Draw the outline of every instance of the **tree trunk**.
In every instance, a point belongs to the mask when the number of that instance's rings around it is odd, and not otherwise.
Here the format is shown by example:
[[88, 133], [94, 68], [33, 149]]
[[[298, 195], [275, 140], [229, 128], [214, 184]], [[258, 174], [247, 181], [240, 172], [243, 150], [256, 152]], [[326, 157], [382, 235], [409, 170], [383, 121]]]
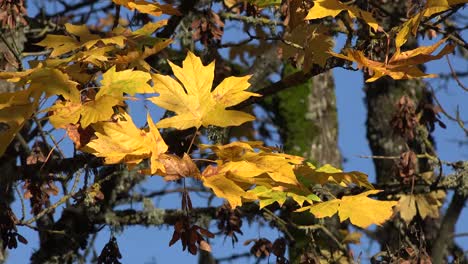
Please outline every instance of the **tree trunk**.
[[[301, 156], [318, 165], [322, 165], [327, 163], [337, 167], [341, 166], [341, 157], [338, 147], [337, 135], [338, 129], [336, 103], [333, 76], [331, 70], [312, 78], [301, 85], [287, 89], [273, 96], [264, 103], [265, 108], [272, 113], [273, 122], [277, 127], [283, 144], [285, 152]], [[308, 232], [291, 227], [287, 231], [295, 238], [289, 249], [289, 258], [292, 263], [300, 263], [301, 258], [318, 258], [327, 259], [326, 253], [314, 248], [316, 244], [326, 243], [329, 238], [320, 232]], [[309, 213], [291, 215], [291, 208], [286, 207], [281, 213], [282, 217], [287, 218], [296, 224], [303, 225], [311, 225], [318, 223]], [[336, 237], [339, 229], [339, 222], [336, 218], [332, 218], [324, 224]], [[285, 65], [284, 75], [291, 74], [293, 70], [291, 66]], [[327, 251], [331, 249], [336, 250], [335, 245], [321, 247]]]
[[[394, 132], [391, 121], [397, 111], [396, 104], [403, 95], [409, 96], [417, 106], [428, 94], [423, 81], [419, 80], [394, 80], [389, 77], [384, 77], [374, 82], [365, 84], [366, 101], [367, 109], [367, 137], [373, 156], [398, 156], [404, 152], [410, 150], [418, 154], [427, 152], [434, 156], [430, 133], [424, 125], [418, 124], [414, 131], [414, 139], [405, 139]], [[408, 226], [400, 217], [396, 217], [377, 230], [376, 238], [380, 245], [382, 251], [392, 252], [393, 257], [399, 257], [399, 250], [415, 249], [419, 257], [425, 257], [429, 255], [431, 240], [436, 237], [438, 221], [430, 218], [422, 219], [417, 215]], [[397, 183], [401, 180], [395, 160], [389, 159], [374, 159], [377, 184]], [[382, 7], [392, 15], [387, 17], [380, 23], [386, 31], [400, 23], [392, 17], [405, 17], [409, 7], [407, 1], [386, 1]], [[426, 159], [419, 159], [416, 173], [428, 172], [434, 170]], [[379, 47], [370, 51], [375, 59], [385, 61], [385, 48]], [[415, 49], [418, 45], [416, 39], [410, 39], [402, 49]]]

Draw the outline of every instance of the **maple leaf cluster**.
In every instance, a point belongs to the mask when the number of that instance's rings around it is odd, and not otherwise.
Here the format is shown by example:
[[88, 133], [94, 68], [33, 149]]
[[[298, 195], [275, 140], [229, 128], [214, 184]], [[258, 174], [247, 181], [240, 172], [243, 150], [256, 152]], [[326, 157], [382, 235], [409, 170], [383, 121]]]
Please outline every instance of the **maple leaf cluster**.
[[[118, 25], [108, 32], [99, 32], [103, 27], [90, 30], [88, 26], [65, 23], [63, 35], [49, 34], [36, 44], [49, 52], [46, 59], [30, 61], [29, 69], [16, 72], [0, 72], [0, 78], [17, 85], [18, 91], [0, 94], [0, 157], [28, 120], [40, 118], [48, 121], [56, 129], [65, 129], [77, 150], [102, 158], [105, 164], [124, 164], [146, 175], [160, 175], [167, 181], [176, 181], [191, 178], [200, 181], [218, 197], [227, 200], [226, 208], [218, 213], [220, 230], [235, 240], [242, 223], [235, 209], [248, 202], [259, 202], [260, 209], [275, 204], [283, 206], [289, 199], [297, 212], [309, 211], [319, 219], [337, 214], [341, 221], [349, 220], [354, 225], [365, 228], [373, 224], [381, 225], [393, 215], [392, 207], [404, 201], [380, 201], [368, 197], [381, 193], [372, 186], [364, 173], [356, 171], [344, 172], [327, 164], [320, 167], [305, 162], [302, 157], [286, 154], [277, 148], [264, 146], [262, 141], [236, 141], [222, 145], [199, 144], [196, 140], [201, 128], [239, 126], [256, 119], [252, 114], [233, 108], [253, 97], [261, 96], [250, 89], [250, 75], [239, 77], [231, 76], [215, 82], [215, 62], [204, 64], [201, 58], [189, 51], [180, 65], [167, 60], [172, 75], [163, 74], [148, 63], [147, 59], [169, 46], [173, 40], [154, 37], [154, 33], [167, 25], [168, 20], [158, 20], [133, 31]], [[353, 3], [346, 3], [336, 0], [317, 0], [312, 4], [297, 0], [283, 1], [243, 1], [225, 0], [224, 4], [234, 13], [245, 12], [254, 17], [261, 17], [261, 10], [266, 7], [280, 7], [285, 20], [284, 38], [279, 46], [280, 54], [308, 74], [314, 67], [325, 67], [332, 57], [354, 62], [369, 73], [368, 83], [388, 75], [395, 80], [434, 77], [423, 72], [418, 66], [451, 53], [456, 47], [444, 38], [432, 45], [401, 51], [408, 38], [415, 35], [422, 20], [466, 1], [427, 1], [426, 6], [403, 23], [397, 32], [384, 32], [371, 12], [363, 10]], [[395, 51], [383, 61], [374, 60], [364, 51], [348, 46], [339, 53], [333, 52], [333, 35], [327, 25], [314, 23], [324, 18], [337, 18], [343, 13], [348, 19], [343, 27], [351, 31], [356, 19], [372, 33], [395, 37], [391, 45]], [[189, 217], [177, 220], [170, 246], [180, 239], [184, 249], [194, 254], [200, 249], [209, 251], [210, 247], [204, 238], [214, 236], [209, 231], [193, 223]], [[193, 37], [207, 46], [222, 39], [224, 22], [213, 10], [209, 10], [200, 18], [192, 23]], [[168, 4], [142, 0], [112, 0], [115, 4], [150, 16], [181, 15], [180, 11]], [[136, 127], [127, 104], [129, 100], [141, 100], [166, 110], [171, 114], [155, 122], [151, 114], [147, 113], [145, 127]], [[398, 105], [399, 111], [392, 125], [406, 137], [412, 139], [416, 120], [414, 103], [403, 96]], [[50, 194], [58, 194], [57, 188], [50, 182], [25, 181], [26, 194], [37, 205], [34, 209], [36, 215], [48, 202]], [[186, 153], [172, 154], [161, 133], [174, 130], [183, 131], [191, 128], [195, 131]], [[286, 248], [281, 239], [274, 243], [258, 239], [251, 251], [258, 256], [268, 256], [272, 251], [282, 262]], [[327, 199], [316, 187], [330, 184], [342, 187], [358, 187], [365, 191], [360, 194]], [[5, 217], [7, 224], [2, 225], [2, 237], [8, 245], [22, 239], [11, 223], [13, 218], [10, 214]], [[414, 172], [414, 157], [409, 153], [402, 156], [400, 175], [407, 180]], [[110, 240], [100, 258], [118, 262], [120, 254], [115, 240]], [[421, 196], [409, 205], [411, 211], [428, 209], [423, 203], [438, 204], [435, 196]], [[89, 195], [78, 198], [94, 203], [104, 198], [98, 183], [86, 189]], [[47, 162], [43, 152], [39, 151], [28, 156], [28, 165]], [[186, 212], [193, 210], [189, 195], [184, 193], [181, 208]], [[18, 1], [17, 12], [23, 12], [22, 1]], [[53, 101], [53, 106], [42, 107], [46, 100]], [[431, 116], [432, 124], [437, 120], [434, 108]], [[411, 219], [413, 214], [409, 213], [403, 219]], [[436, 214], [430, 210], [424, 216]]]

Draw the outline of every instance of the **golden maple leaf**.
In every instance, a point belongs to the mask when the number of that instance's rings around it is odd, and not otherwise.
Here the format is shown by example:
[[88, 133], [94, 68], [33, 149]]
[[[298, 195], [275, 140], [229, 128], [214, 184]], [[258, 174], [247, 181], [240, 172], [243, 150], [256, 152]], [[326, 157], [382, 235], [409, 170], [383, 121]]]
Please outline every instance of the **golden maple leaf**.
[[395, 201], [379, 201], [366, 197], [369, 195], [381, 192], [381, 190], [371, 190], [360, 194], [351, 196], [345, 196], [341, 199], [335, 199], [309, 206], [303, 207], [297, 210], [297, 212], [307, 211], [308, 210], [318, 218], [329, 217], [337, 213], [341, 222], [350, 219], [351, 223], [362, 228], [366, 228], [372, 224], [380, 225], [389, 219], [393, 214], [392, 207], [399, 203]]
[[150, 168], [150, 173], [155, 174], [158, 170], [164, 172], [164, 165], [158, 161], [160, 155], [166, 152], [168, 148], [148, 113], [149, 131], [142, 130], [135, 126], [130, 116], [126, 113], [122, 113], [116, 122], [100, 122], [92, 125], [95, 131], [96, 138], [92, 140], [85, 146], [81, 150], [92, 154], [98, 157], [105, 157], [105, 164], [110, 164], [125, 163], [131, 167], [140, 163], [143, 159], [150, 158], [151, 165]]
[[[225, 198], [234, 207], [241, 204], [242, 198], [249, 200], [254, 200], [259, 199], [255, 193], [246, 191], [255, 185], [270, 188], [277, 186], [281, 186], [294, 187], [299, 185], [293, 170], [295, 165], [302, 163], [303, 158], [282, 153], [278, 153], [272, 152], [273, 148], [264, 147], [257, 142], [234, 142], [229, 144], [220, 146], [200, 145], [200, 149], [210, 149], [216, 153], [220, 159], [216, 161], [218, 166], [208, 166], [203, 172], [201, 178], [205, 186], [212, 189], [218, 197]], [[260, 150], [258, 153], [255, 149]]]
[[347, 186], [351, 184], [356, 184], [357, 186], [364, 187], [370, 189], [375, 189], [372, 185], [368, 180], [367, 175], [361, 172], [357, 171], [345, 172], [330, 165], [326, 163], [323, 167], [317, 168], [309, 163], [303, 165], [295, 167], [295, 174], [301, 176], [302, 182], [313, 185], [315, 184], [319, 184], [323, 185], [329, 183], [333, 183], [338, 184], [343, 186]]
[[314, 5], [309, 11], [305, 18], [306, 20], [317, 19], [323, 18], [329, 16], [335, 17], [343, 11], [347, 11], [352, 19], [357, 17], [365, 21], [372, 29], [377, 30], [379, 26], [376, 21], [373, 17], [372, 14], [366, 11], [362, 10], [357, 7], [343, 3], [337, 0], [317, 0], [319, 1], [314, 1]]
[[14, 138], [16, 134], [24, 125], [26, 120], [30, 118], [34, 111], [37, 106], [37, 100], [30, 102], [29, 97], [29, 91], [19, 91], [12, 93], [2, 93], [0, 99], [0, 156], [2, 156], [6, 150], [8, 146]]
[[170, 5], [166, 4], [160, 4], [157, 2], [150, 2], [143, 0], [113, 0], [113, 2], [119, 5], [125, 6], [127, 8], [131, 10], [135, 9], [142, 13], [151, 14], [149, 15], [159, 16], [163, 14], [176, 15], [181, 15], [181, 13], [176, 9]]
[[94, 100], [88, 100], [84, 102], [78, 101], [72, 101], [58, 102], [53, 106], [45, 110], [51, 112], [50, 121], [56, 128], [62, 128], [69, 124], [75, 124], [80, 120], [81, 125], [84, 129], [91, 124], [100, 121], [109, 120], [114, 113], [113, 106], [122, 105], [123, 97], [123, 93], [133, 95], [137, 93], [154, 93], [153, 88], [147, 83], [151, 78], [150, 74], [142, 71], [126, 70], [117, 72], [114, 66], [103, 74], [101, 82], [102, 85], [95, 96]]
[[56, 57], [78, 49], [83, 48], [90, 49], [98, 43], [102, 43], [106, 45], [112, 44], [113, 45], [117, 45], [123, 47], [125, 43], [126, 37], [121, 35], [117, 35], [109, 37], [104, 37], [104, 38], [99, 35], [90, 33], [89, 28], [85, 25], [75, 25], [67, 23], [65, 26], [67, 32], [78, 37], [79, 41], [74, 37], [70, 36], [48, 34], [45, 39], [35, 44], [37, 45], [53, 49], [52, 54], [51, 52], [50, 57]]
[[254, 116], [238, 111], [225, 109], [228, 107], [236, 105], [252, 96], [259, 96], [258, 94], [245, 91], [250, 85], [248, 82], [250, 76], [238, 77], [229, 77], [225, 79], [211, 92], [214, 75], [214, 61], [205, 67], [199, 58], [190, 51], [183, 63], [182, 68], [170, 62], [169, 63], [176, 77], [183, 84], [183, 88], [180, 83], [168, 76], [157, 74], [153, 75], [154, 87], [159, 96], [147, 99], [163, 108], [175, 112], [176, 116], [164, 119], [158, 122], [157, 126], [160, 128], [172, 127], [181, 130], [193, 127], [207, 126], [212, 125], [221, 127], [236, 126], [246, 122], [254, 120]]

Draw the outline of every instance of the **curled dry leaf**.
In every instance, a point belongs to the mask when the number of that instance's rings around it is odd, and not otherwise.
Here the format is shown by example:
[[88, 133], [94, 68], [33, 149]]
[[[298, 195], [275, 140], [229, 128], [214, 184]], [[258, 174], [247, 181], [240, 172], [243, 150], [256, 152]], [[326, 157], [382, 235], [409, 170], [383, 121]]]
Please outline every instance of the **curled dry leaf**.
[[236, 233], [243, 235], [241, 229], [242, 225], [241, 212], [237, 209], [232, 209], [230, 205], [226, 203], [218, 209], [216, 216], [218, 223], [218, 229], [226, 235], [232, 238], [232, 242], [233, 244], [238, 241]]
[[7, 248], [10, 249], [17, 248], [18, 244], [18, 241], [26, 245], [28, 242], [24, 237], [17, 232], [16, 224], [18, 220], [9, 206], [2, 202], [0, 202], [0, 239], [2, 240], [3, 250]]
[[400, 156], [399, 162], [397, 163], [398, 173], [402, 180], [404, 184], [408, 184], [415, 175], [417, 167], [417, 158], [416, 154], [412, 151], [406, 151], [408, 152], [403, 152]]
[[207, 251], [210, 251], [211, 249], [210, 245], [203, 239], [203, 235], [205, 237], [213, 238], [214, 234], [203, 228], [197, 225], [190, 225], [190, 218], [184, 217], [176, 222], [174, 226], [174, 232], [168, 246], [171, 246], [181, 239], [183, 250], [184, 252], [186, 248], [193, 255], [195, 255], [199, 249]]
[[396, 105], [396, 110], [394, 116], [392, 117], [391, 124], [393, 128], [394, 133], [399, 135], [406, 139], [410, 140], [414, 139], [414, 131], [418, 123], [418, 119], [416, 115], [416, 110], [414, 102], [412, 99], [405, 95], [400, 98]]
[[252, 242], [254, 242], [254, 243], [250, 250], [250, 253], [256, 256], [257, 258], [261, 258], [268, 257], [272, 251], [273, 247], [273, 245], [270, 240], [269, 240], [265, 238], [262, 238], [258, 239], [250, 239], [245, 241], [243, 245], [248, 245]]
[[166, 181], [174, 181], [183, 178], [191, 176], [195, 178], [200, 178], [200, 172], [198, 168], [188, 154], [184, 153], [183, 159], [175, 155], [169, 154], [164, 154], [160, 156], [159, 162], [163, 165], [165, 169], [165, 173], [162, 173], [162, 175]]
[[218, 43], [221, 41], [222, 36], [224, 32], [224, 22], [220, 19], [219, 15], [211, 10], [204, 12], [204, 15], [200, 18], [193, 21], [191, 26], [192, 28], [192, 35], [194, 41], [200, 40], [203, 45], [207, 46], [212, 45], [214, 41]]

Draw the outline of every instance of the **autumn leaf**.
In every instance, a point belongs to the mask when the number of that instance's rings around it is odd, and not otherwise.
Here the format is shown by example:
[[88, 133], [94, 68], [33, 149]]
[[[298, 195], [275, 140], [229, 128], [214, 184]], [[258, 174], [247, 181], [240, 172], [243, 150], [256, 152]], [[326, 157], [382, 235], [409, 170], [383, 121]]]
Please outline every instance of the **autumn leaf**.
[[443, 56], [452, 52], [455, 46], [450, 44], [446, 45], [437, 55], [431, 55], [438, 47], [444, 43], [446, 39], [443, 39], [431, 46], [424, 46], [416, 48], [416, 49], [403, 52], [396, 52], [390, 59], [388, 63], [375, 61], [369, 59], [365, 57], [363, 52], [359, 50], [346, 49], [344, 55], [330, 52], [333, 56], [347, 60], [352, 61], [357, 63], [359, 68], [367, 68], [371, 77], [365, 81], [368, 82], [372, 82], [384, 76], [389, 76], [396, 80], [403, 79], [426, 78], [432, 78], [438, 76], [434, 74], [427, 74], [422, 71], [421, 70], [418, 65], [430, 61], [439, 59]]
[[160, 4], [157, 2], [150, 2], [143, 0], [113, 0], [114, 3], [124, 6], [129, 9], [132, 10], [136, 9], [137, 10], [142, 13], [151, 14], [149, 15], [159, 16], [163, 14], [176, 15], [181, 15], [181, 13], [176, 9], [170, 5], [166, 4]]
[[[205, 186], [213, 189], [216, 195], [227, 200], [234, 207], [241, 204], [241, 198], [249, 200], [254, 200], [259, 199], [254, 192], [246, 192], [254, 186], [264, 186], [268, 188], [283, 186], [286, 188], [300, 187], [293, 170], [295, 165], [302, 163], [303, 158], [282, 153], [270, 152], [274, 149], [265, 147], [257, 142], [234, 142], [226, 145], [200, 145], [201, 150], [210, 149], [216, 153], [221, 160], [217, 160], [217, 166], [211, 165], [204, 170], [201, 178]], [[298, 196], [297, 199], [303, 199]]]
[[111, 68], [102, 75], [101, 87], [95, 98], [97, 100], [103, 96], [112, 96], [118, 98], [122, 98], [123, 92], [133, 96], [137, 93], [154, 93], [154, 89], [147, 83], [151, 80], [151, 75], [147, 72], [132, 70], [131, 69], [117, 72], [115, 66]]
[[215, 166], [210, 165], [205, 168], [202, 174], [202, 180], [205, 187], [211, 188], [216, 196], [227, 200], [232, 208], [236, 208], [242, 204], [242, 197], [253, 201], [256, 197], [255, 195], [247, 192], [240, 186], [235, 182], [229, 178], [225, 177], [225, 172], [219, 170], [221, 169]]
[[366, 11], [362, 10], [357, 7], [343, 3], [337, 0], [317, 0], [319, 1], [314, 1], [314, 5], [309, 11], [305, 19], [307, 20], [323, 18], [329, 16], [335, 17], [343, 11], [347, 11], [350, 17], [353, 18], [357, 17], [365, 21], [372, 29], [377, 30], [379, 26], [376, 21], [373, 17], [372, 14]]
[[341, 199], [336, 199], [300, 208], [297, 212], [308, 211], [315, 215], [315, 217], [320, 218], [329, 217], [337, 213], [341, 222], [350, 219], [351, 223], [362, 228], [366, 228], [372, 224], [381, 225], [391, 217], [393, 213], [392, 207], [399, 203], [395, 201], [380, 201], [369, 198], [366, 196], [382, 192], [379, 190], [371, 190], [360, 194], [351, 196], [345, 196]]
[[115, 64], [125, 64], [125, 68], [132, 68], [136, 67], [138, 69], [143, 70], [150, 71], [151, 67], [145, 60], [147, 58], [159, 52], [165, 48], [172, 43], [172, 39], [168, 39], [164, 40], [157, 41], [152, 47], [144, 47], [142, 51], [136, 50], [127, 52], [126, 54], [120, 55], [116, 55]]
[[401, 195], [396, 208], [402, 218], [408, 225], [416, 215], [418, 213], [423, 220], [428, 217], [433, 218], [439, 218], [439, 210], [443, 203], [445, 196], [445, 192], [441, 191], [436, 191], [424, 194]]
[[227, 107], [234, 106], [245, 100], [251, 96], [260, 96], [257, 94], [245, 91], [250, 85], [247, 81], [251, 76], [237, 77], [229, 77], [225, 79], [211, 92], [212, 85], [214, 77], [214, 61], [205, 67], [199, 58], [192, 53], [190, 51], [183, 63], [182, 68], [169, 62], [174, 74], [183, 85], [183, 88], [177, 81], [170, 77], [158, 74], [153, 75], [154, 87], [159, 96], [155, 97], [149, 98], [150, 101], [161, 107], [176, 113], [176, 116], [164, 119], [158, 122], [157, 126], [160, 128], [172, 127], [181, 130], [193, 127], [207, 126], [211, 125], [223, 127], [240, 125], [245, 122], [254, 120], [254, 117], [243, 112], [232, 110], [226, 110]]
[[65, 26], [67, 32], [78, 37], [79, 41], [75, 38], [71, 36], [67, 36], [59, 35], [48, 34], [45, 39], [35, 44], [47, 48], [53, 49], [52, 54], [51, 52], [50, 57], [55, 57], [60, 56], [72, 51], [82, 48], [90, 49], [94, 46], [99, 43], [103, 43], [105, 45], [116, 45], [122, 47], [124, 46], [126, 38], [121, 35], [117, 35], [109, 37], [102, 37], [99, 35], [90, 33], [89, 28], [85, 25], [75, 25], [68, 23]]
[[327, 164], [319, 168], [317, 168], [310, 163], [295, 167], [295, 172], [298, 176], [301, 181], [302, 182], [308, 185], [319, 184], [323, 185], [329, 183], [333, 183], [345, 186], [352, 184], [369, 189], [375, 189], [372, 185], [368, 180], [368, 178], [366, 174], [357, 171], [345, 172], [332, 166]]
[[309, 25], [303, 23], [292, 30], [291, 32], [285, 33], [285, 42], [280, 43], [280, 47], [282, 50], [282, 56], [285, 58], [292, 58], [296, 65], [303, 69], [304, 72], [309, 72], [314, 64], [317, 64], [322, 67], [325, 66], [327, 60], [331, 55], [327, 52], [332, 50], [334, 43], [332, 39], [328, 34], [328, 30], [323, 26]]
[[[23, 126], [26, 120], [30, 118], [37, 104], [38, 103], [28, 103], [30, 102], [22, 104], [16, 104], [6, 107], [0, 108], [0, 156], [2, 156], [13, 139]], [[4, 96], [4, 94], [1, 95]]]
[[151, 167], [150, 172], [155, 173], [159, 170], [164, 171], [164, 166], [158, 160], [159, 156], [163, 153], [167, 151], [167, 147], [160, 135], [158, 130], [156, 129], [150, 116], [148, 116], [148, 123], [151, 129], [147, 132], [137, 128], [134, 124], [131, 117], [126, 113], [121, 113], [116, 122], [100, 122], [92, 125], [95, 132], [96, 138], [92, 140], [84, 147], [81, 150], [92, 154], [96, 156], [105, 158], [105, 163], [110, 164], [125, 163], [131, 166], [138, 164], [144, 159], [151, 158]]
[[256, 195], [256, 200], [259, 200], [260, 209], [276, 202], [281, 206], [283, 205], [285, 201], [289, 198], [293, 199], [299, 206], [303, 206], [304, 202], [309, 202], [307, 203], [312, 204], [315, 202], [321, 202], [321, 199], [317, 195], [310, 193], [311, 194], [301, 193], [303, 194], [287, 190], [281, 187], [277, 187], [269, 188], [265, 186], [257, 186], [253, 189], [248, 191], [248, 193], [252, 193]]

